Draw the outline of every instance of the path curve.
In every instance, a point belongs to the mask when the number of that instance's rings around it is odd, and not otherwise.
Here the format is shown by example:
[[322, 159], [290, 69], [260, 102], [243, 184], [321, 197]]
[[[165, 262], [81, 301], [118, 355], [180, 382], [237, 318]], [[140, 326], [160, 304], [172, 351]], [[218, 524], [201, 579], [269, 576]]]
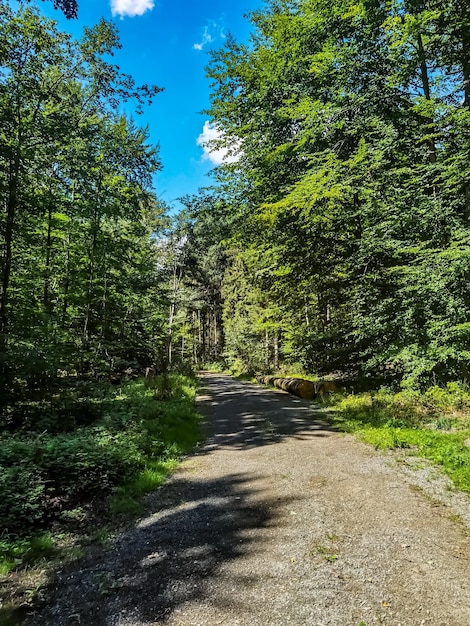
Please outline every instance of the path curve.
[[470, 622], [470, 541], [465, 525], [453, 519], [448, 510], [409, 483], [395, 461], [347, 436], [333, 432], [307, 404], [286, 394], [212, 374], [204, 376], [199, 402], [208, 417], [209, 435], [204, 447], [187, 459], [171, 479], [148, 499], [148, 515], [133, 529], [120, 537], [111, 550], [89, 557], [59, 577], [54, 604], [29, 620], [30, 626], [46, 625], [127, 626], [167, 625], [172, 626], [352, 626], [380, 624], [391, 626], [468, 626]]

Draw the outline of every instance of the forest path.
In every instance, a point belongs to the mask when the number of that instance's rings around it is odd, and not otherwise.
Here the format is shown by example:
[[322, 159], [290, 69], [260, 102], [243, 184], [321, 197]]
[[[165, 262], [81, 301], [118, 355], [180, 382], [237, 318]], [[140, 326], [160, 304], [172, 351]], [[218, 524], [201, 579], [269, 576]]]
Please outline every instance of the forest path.
[[451, 518], [448, 510], [411, 485], [393, 457], [378, 453], [348, 436], [333, 432], [313, 409], [287, 394], [236, 381], [223, 375], [205, 374], [199, 402], [208, 417], [209, 436], [204, 446], [184, 462], [180, 470], [148, 500], [148, 516], [101, 555], [93, 554], [58, 579], [55, 604], [28, 621], [36, 625], [137, 626], [156, 624], [175, 626], [295, 626], [423, 625], [464, 626], [470, 625], [470, 541], [464, 525]]

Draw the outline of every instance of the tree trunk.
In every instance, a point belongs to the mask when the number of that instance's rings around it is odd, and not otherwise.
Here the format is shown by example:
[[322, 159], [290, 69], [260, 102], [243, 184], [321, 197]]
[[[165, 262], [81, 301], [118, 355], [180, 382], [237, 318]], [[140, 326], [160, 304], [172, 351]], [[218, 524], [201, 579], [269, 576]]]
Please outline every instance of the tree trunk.
[[268, 370], [269, 367], [270, 356], [269, 335], [268, 331], [266, 328], [265, 333], [265, 365]]
[[273, 365], [275, 370], [279, 370], [279, 334], [277, 330], [276, 330], [274, 334], [273, 344], [274, 352], [274, 360]]
[[10, 281], [12, 265], [12, 248], [14, 233], [15, 221], [17, 210], [17, 190], [19, 170], [19, 158], [18, 155], [10, 165], [10, 177], [8, 189], [7, 209], [6, 216], [5, 230], [4, 253], [2, 261], [2, 265], [0, 289], [0, 331], [1, 335], [6, 337], [8, 332], [8, 315], [7, 311], [8, 301], [8, 293]]
[[202, 320], [202, 334], [201, 332], [202, 340], [201, 351], [202, 359], [203, 363], [206, 359], [207, 341], [207, 314], [205, 311], [201, 318]]
[[193, 310], [192, 313], [192, 325], [191, 323], [192, 329], [191, 327], [192, 333], [192, 354], [193, 364], [197, 366], [197, 339], [196, 334], [197, 316], [196, 311]]
[[43, 305], [46, 312], [51, 313], [52, 307], [50, 297], [50, 289], [51, 271], [50, 267], [51, 263], [52, 241], [52, 200], [50, 197], [47, 215], [47, 220], [46, 253], [44, 276]]
[[88, 283], [87, 304], [83, 330], [83, 337], [85, 345], [89, 343], [89, 336], [93, 294], [93, 283], [95, 279], [95, 259], [98, 241], [98, 235], [101, 224], [100, 202], [102, 183], [101, 174], [98, 181], [96, 202], [94, 210], [92, 229], [92, 243], [89, 260], [89, 272]]
[[172, 347], [173, 339], [173, 328], [174, 320], [176, 313], [176, 296], [182, 275], [181, 269], [178, 266], [175, 259], [173, 269], [172, 297], [170, 305], [169, 318], [169, 328], [168, 347], [167, 354], [168, 360], [168, 364], [171, 365], [173, 356], [172, 353], [173, 345]]
[[[70, 255], [71, 237], [70, 232], [71, 224], [70, 222], [68, 229], [66, 244], [67, 248], [66, 251], [65, 274], [64, 287], [64, 291], [62, 308], [61, 321], [61, 326], [63, 330], [65, 327], [68, 308], [68, 299], [70, 284]], [[73, 212], [75, 197], [75, 181], [72, 181], [71, 196], [70, 206], [72, 210], [70, 211], [73, 216]]]
[[171, 365], [172, 363], [172, 354], [173, 332], [173, 324], [175, 313], [176, 306], [174, 302], [170, 303], [169, 318], [169, 325], [168, 348], [167, 354], [168, 358], [168, 364]]
[[8, 192], [6, 207], [4, 250], [1, 266], [0, 277], [0, 353], [3, 357], [0, 361], [0, 387], [5, 387], [3, 391], [8, 394], [10, 378], [8, 354], [9, 334], [9, 326], [8, 305], [9, 289], [12, 267], [12, 255], [15, 223], [18, 206], [18, 186], [20, 166], [20, 155], [18, 150], [15, 155], [10, 161]]
[[[424, 47], [422, 37], [420, 33], [418, 33], [417, 38], [420, 66], [420, 70], [423, 89], [424, 94], [427, 101], [431, 101], [431, 93], [429, 75]], [[427, 142], [430, 153], [430, 157], [429, 158], [431, 163], [436, 163], [437, 158], [436, 153], [436, 146], [433, 138], [428, 138]], [[430, 131], [434, 134], [434, 127], [432, 121]]]
[[83, 327], [83, 339], [85, 344], [87, 344], [89, 339], [89, 328], [90, 324], [93, 290], [93, 285], [95, 274], [95, 254], [97, 243], [97, 227], [93, 228], [92, 244], [89, 261], [88, 275], [88, 279], [87, 300], [85, 317]]

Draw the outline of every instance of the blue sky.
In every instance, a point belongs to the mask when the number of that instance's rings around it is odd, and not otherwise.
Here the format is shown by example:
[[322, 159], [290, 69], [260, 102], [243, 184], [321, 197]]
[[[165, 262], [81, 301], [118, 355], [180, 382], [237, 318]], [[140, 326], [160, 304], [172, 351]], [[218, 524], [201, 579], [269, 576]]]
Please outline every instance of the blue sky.
[[[205, 77], [204, 68], [208, 61], [208, 49], [221, 47], [227, 34], [232, 33], [237, 40], [246, 41], [249, 35], [250, 24], [242, 15], [263, 5], [261, 0], [237, 0], [233, 2], [210, 0], [199, 2], [184, 0], [79, 0], [79, 20], [67, 21], [60, 12], [53, 9], [52, 0], [37, 3], [42, 12], [57, 20], [62, 28], [77, 36], [81, 34], [83, 27], [92, 25], [102, 17], [114, 21], [118, 27], [123, 48], [115, 54], [115, 61], [122, 71], [133, 76], [138, 84], [156, 84], [166, 90], [156, 96], [153, 105], [135, 120], [149, 127], [151, 142], [160, 144], [160, 155], [164, 170], [156, 175], [155, 184], [157, 195], [176, 209], [180, 206], [176, 199], [181, 196], [198, 192], [198, 188], [212, 183], [207, 174], [214, 165], [197, 142], [199, 136], [209, 130], [207, 117], [199, 113], [209, 105], [209, 82]], [[217, 155], [212, 155], [212, 160], [217, 160]]]

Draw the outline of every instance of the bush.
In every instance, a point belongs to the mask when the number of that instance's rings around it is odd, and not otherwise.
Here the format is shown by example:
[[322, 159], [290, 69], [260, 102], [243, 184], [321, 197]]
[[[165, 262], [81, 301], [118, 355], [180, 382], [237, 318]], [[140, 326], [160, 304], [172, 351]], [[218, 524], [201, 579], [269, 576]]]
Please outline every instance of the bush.
[[444, 387], [432, 386], [423, 394], [410, 390], [394, 394], [384, 389], [374, 394], [366, 393], [341, 399], [336, 406], [335, 422], [344, 430], [357, 433], [364, 441], [381, 449], [411, 448], [414, 455], [423, 457], [441, 466], [457, 487], [470, 493], [470, 448], [466, 444], [470, 436], [470, 424], [467, 413], [455, 414], [455, 409], [470, 407], [470, 396], [465, 386], [460, 383], [449, 383]]
[[16, 534], [28, 532], [34, 527], [42, 524], [46, 513], [45, 504], [45, 481], [39, 470], [31, 463], [26, 461], [10, 467], [0, 465], [0, 527], [10, 534]]
[[456, 382], [448, 382], [446, 387], [432, 386], [425, 393], [423, 399], [423, 403], [430, 408], [438, 410], [455, 409], [462, 409], [470, 406], [470, 395], [466, 385]]
[[42, 526], [46, 520], [56, 515], [63, 507], [71, 505], [80, 499], [88, 499], [97, 494], [105, 492], [143, 466], [143, 461], [136, 445], [123, 434], [109, 434], [96, 429], [90, 432], [81, 432], [70, 435], [44, 435], [33, 440], [20, 441], [15, 438], [5, 439], [1, 442], [0, 461], [0, 527], [12, 534], [22, 535], [36, 526]]
[[[169, 390], [168, 399], [158, 401], [153, 390], [144, 388], [142, 382], [135, 381], [125, 385], [119, 390], [106, 388], [99, 402], [102, 418], [93, 425], [79, 428], [72, 432], [9, 434], [0, 439], [0, 533], [6, 530], [9, 535], [21, 537], [59, 517], [67, 510], [98, 495], [109, 495], [116, 486], [132, 481], [160, 460], [170, 459], [192, 447], [199, 438], [199, 420], [193, 404], [196, 382], [180, 374], [168, 375]], [[89, 397], [85, 402], [92, 405], [95, 399]]]

